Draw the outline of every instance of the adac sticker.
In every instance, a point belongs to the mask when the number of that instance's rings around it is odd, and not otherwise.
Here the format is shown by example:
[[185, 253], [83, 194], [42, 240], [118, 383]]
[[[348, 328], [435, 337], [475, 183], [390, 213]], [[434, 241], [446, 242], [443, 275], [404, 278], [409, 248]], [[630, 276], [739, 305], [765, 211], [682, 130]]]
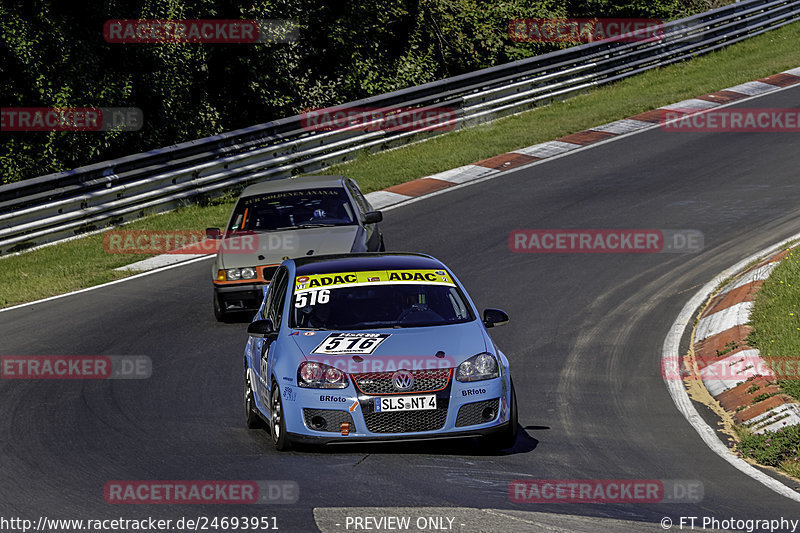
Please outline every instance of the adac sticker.
[[428, 270], [395, 270], [348, 272], [302, 276], [295, 279], [295, 292], [307, 291], [325, 288], [337, 288], [345, 286], [358, 286], [378, 284], [437, 284], [453, 286], [455, 285], [451, 275], [445, 271], [432, 269]]

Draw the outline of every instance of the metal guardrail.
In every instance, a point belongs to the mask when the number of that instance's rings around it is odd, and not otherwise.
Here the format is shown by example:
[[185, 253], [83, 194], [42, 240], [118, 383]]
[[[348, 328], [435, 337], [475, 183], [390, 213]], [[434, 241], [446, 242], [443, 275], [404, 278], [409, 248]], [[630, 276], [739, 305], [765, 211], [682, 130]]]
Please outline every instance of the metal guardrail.
[[[311, 131], [303, 128], [302, 114], [255, 126], [72, 170], [0, 186], [0, 255], [73, 236], [224, 193], [263, 180], [285, 177], [312, 171], [354, 158], [362, 150], [378, 151], [436, 135], [436, 131], [393, 131], [389, 130]], [[706, 53], [796, 21], [800, 19], [800, 0], [749, 0], [665, 24], [662, 37], [654, 41], [624, 42], [599, 41], [337, 106], [336, 111], [363, 108], [449, 108], [454, 111], [455, 127], [464, 127], [519, 112], [606, 83]]]

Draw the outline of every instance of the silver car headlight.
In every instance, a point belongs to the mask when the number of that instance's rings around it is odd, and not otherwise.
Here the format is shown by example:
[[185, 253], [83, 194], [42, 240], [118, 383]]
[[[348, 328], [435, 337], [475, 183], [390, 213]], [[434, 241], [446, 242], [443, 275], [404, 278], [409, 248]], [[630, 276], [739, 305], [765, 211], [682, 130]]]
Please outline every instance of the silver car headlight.
[[456, 373], [456, 379], [461, 382], [469, 382], [485, 380], [499, 377], [499, 366], [497, 360], [492, 353], [484, 352], [471, 357], [458, 366]]
[[245, 267], [243, 268], [231, 268], [226, 270], [227, 280], [232, 281], [240, 280], [245, 279], [256, 279], [256, 272], [255, 268], [249, 267]]

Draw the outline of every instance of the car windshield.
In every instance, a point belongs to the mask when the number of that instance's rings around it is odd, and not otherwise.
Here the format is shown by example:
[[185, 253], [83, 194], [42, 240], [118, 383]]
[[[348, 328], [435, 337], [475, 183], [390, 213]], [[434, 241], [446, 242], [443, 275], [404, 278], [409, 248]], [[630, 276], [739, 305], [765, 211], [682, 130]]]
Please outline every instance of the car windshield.
[[354, 210], [343, 188], [332, 187], [278, 192], [243, 197], [237, 203], [228, 230], [232, 232], [241, 231], [267, 231], [357, 224]]
[[435, 326], [461, 323], [473, 320], [474, 316], [451, 276], [442, 270], [418, 271], [402, 271], [361, 272], [300, 276], [295, 281], [290, 327], [302, 329], [349, 330]]

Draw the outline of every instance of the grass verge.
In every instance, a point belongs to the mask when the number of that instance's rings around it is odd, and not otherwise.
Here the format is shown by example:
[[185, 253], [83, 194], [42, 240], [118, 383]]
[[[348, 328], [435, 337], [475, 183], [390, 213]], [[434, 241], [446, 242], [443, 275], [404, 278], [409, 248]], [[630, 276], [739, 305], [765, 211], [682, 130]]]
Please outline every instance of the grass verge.
[[[747, 339], [748, 344], [760, 350], [762, 358], [768, 361], [773, 360], [777, 365], [788, 359], [800, 360], [800, 249], [796, 248], [781, 261], [759, 290], [751, 314], [751, 323], [754, 329]], [[800, 376], [788, 376], [794, 379], [779, 380], [783, 391], [800, 401]]]
[[800, 479], [800, 426], [788, 426], [777, 431], [764, 434], [753, 434], [740, 428], [740, 440], [737, 446], [739, 456], [752, 459], [760, 464], [778, 468], [795, 477]]
[[[800, 252], [796, 247], [775, 269], [759, 290], [750, 317], [753, 332], [748, 336], [747, 344], [758, 349], [764, 359], [788, 370], [787, 359], [796, 359], [800, 364]], [[800, 478], [800, 426], [787, 426], [773, 433], [754, 435], [744, 428], [740, 428], [740, 441], [737, 446], [738, 454], [764, 465], [776, 467], [795, 477]], [[800, 401], [800, 376], [794, 375], [792, 379], [778, 380], [782, 390]]]
[[[800, 23], [796, 23], [696, 59], [655, 70], [538, 109], [387, 152], [362, 155], [354, 161], [327, 169], [324, 173], [345, 174], [357, 180], [365, 192], [377, 190], [575, 132], [665, 105], [800, 66], [800, 56], [796, 44], [800, 39]], [[102, 234], [57, 244], [19, 255], [0, 259], [0, 307], [5, 307], [99, 284], [130, 275], [113, 269], [149, 257], [105, 253]], [[149, 217], [124, 226], [131, 230], [199, 230], [211, 226], [223, 226], [232, 206], [232, 199], [224, 199], [206, 207], [190, 206], [166, 214]]]

